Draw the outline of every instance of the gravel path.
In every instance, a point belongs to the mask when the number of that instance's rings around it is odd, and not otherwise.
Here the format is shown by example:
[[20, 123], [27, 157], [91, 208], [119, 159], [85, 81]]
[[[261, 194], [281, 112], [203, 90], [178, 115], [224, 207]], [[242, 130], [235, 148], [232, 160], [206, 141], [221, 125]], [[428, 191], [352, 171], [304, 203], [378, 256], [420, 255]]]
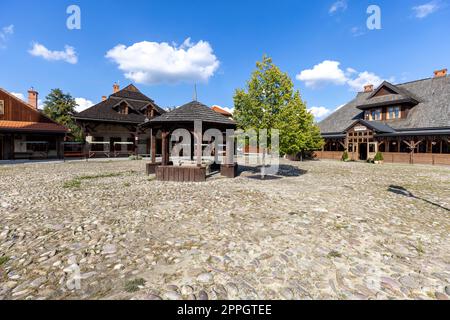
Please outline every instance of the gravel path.
[[[144, 161], [108, 161], [0, 166], [0, 299], [297, 299], [449, 299], [450, 290], [450, 168], [443, 167], [326, 162], [283, 163], [281, 177], [260, 181], [249, 170], [236, 179], [212, 179], [205, 183], [161, 183], [144, 175]], [[407, 190], [415, 196], [408, 196], [398, 186]]]

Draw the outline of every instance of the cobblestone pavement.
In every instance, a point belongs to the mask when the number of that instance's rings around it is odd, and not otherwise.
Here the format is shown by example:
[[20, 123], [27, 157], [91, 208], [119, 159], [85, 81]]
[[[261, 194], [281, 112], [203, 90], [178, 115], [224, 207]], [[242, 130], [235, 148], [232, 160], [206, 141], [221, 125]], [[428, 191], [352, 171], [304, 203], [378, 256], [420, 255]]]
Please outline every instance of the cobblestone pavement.
[[281, 176], [260, 180], [255, 177], [249, 168], [237, 179], [212, 179], [205, 183], [161, 183], [144, 175], [144, 161], [108, 161], [0, 166], [0, 299], [293, 299], [448, 299], [450, 292], [450, 168], [443, 167], [327, 162], [283, 163]]

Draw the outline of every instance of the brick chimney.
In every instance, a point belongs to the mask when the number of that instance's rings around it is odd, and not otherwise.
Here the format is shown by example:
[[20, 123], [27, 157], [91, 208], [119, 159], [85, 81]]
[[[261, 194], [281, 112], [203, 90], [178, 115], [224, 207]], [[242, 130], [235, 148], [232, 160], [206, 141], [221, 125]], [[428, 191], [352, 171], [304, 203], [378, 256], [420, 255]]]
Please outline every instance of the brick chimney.
[[364, 87], [364, 92], [369, 93], [367, 92], [372, 92], [374, 89], [374, 85], [370, 84], [365, 86]]
[[113, 89], [113, 93], [118, 93], [116, 92], [120, 91], [120, 87], [119, 84], [115, 83], [114, 82]]
[[445, 69], [440, 70], [434, 71], [434, 74], [435, 78], [439, 78], [447, 76], [447, 71], [449, 70]]
[[108, 100], [107, 99], [107, 97], [106, 96], [102, 96], [102, 101]]
[[36, 109], [38, 109], [38, 92], [33, 89], [35, 88], [31, 87], [28, 91], [28, 103]]

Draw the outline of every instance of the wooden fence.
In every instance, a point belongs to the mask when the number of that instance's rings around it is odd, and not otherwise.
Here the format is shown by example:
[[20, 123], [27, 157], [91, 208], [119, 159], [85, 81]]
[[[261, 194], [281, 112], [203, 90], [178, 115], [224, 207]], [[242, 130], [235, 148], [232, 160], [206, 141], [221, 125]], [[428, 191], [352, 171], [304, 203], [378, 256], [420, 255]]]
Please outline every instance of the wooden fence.
[[[420, 153], [415, 153], [412, 158], [410, 153], [388, 153], [386, 152], [381, 154], [383, 154], [384, 162], [387, 163], [403, 163], [437, 165], [450, 165], [450, 154], [442, 154]], [[336, 160], [341, 160], [343, 152], [338, 152], [320, 151], [315, 153], [317, 159]]]

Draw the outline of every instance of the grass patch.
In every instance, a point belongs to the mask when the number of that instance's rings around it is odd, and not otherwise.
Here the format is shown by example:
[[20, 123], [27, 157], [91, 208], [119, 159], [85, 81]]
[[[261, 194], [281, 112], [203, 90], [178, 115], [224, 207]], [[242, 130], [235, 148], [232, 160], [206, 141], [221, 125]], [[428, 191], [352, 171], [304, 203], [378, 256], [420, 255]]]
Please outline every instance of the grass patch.
[[70, 189], [68, 188], [72, 188], [76, 189], [81, 187], [81, 182], [79, 180], [75, 179], [67, 181], [66, 181], [63, 186], [63, 188]]
[[122, 173], [104, 173], [106, 174], [90, 175], [81, 176], [65, 182], [63, 186], [65, 188], [72, 188], [76, 189], [81, 187], [81, 181], [93, 180], [98, 179], [116, 177], [122, 176], [124, 174]]
[[122, 173], [107, 173], [103, 174], [95, 175], [90, 175], [82, 176], [76, 179], [79, 180], [91, 180], [105, 178], [117, 177], [122, 176]]
[[341, 258], [342, 256], [342, 254], [337, 251], [333, 250], [332, 251], [328, 253], [328, 258]]
[[3, 256], [1, 257], [0, 258], [0, 266], [1, 266], [7, 263], [10, 259], [8, 256]]
[[348, 227], [348, 225], [340, 224], [341, 223], [336, 223], [335, 225], [335, 229], [340, 230], [347, 229]]
[[146, 282], [143, 278], [140, 278], [136, 279], [130, 280], [125, 283], [125, 291], [131, 293], [136, 292], [140, 290], [139, 286], [144, 286]]
[[413, 246], [416, 250], [419, 255], [421, 255], [425, 254], [425, 252], [422, 241], [419, 239], [417, 243], [417, 245], [413, 245]]

